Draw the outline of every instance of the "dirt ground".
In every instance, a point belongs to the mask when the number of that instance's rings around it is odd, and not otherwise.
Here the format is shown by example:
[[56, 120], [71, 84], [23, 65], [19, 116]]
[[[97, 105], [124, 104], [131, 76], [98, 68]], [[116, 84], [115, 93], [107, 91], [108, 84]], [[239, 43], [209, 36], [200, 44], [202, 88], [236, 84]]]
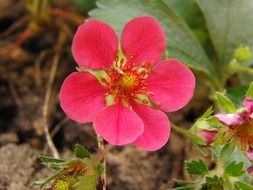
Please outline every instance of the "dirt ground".
[[[0, 0], [0, 98], [0, 190], [16, 190], [39, 189], [32, 184], [36, 180], [47, 176], [51, 173], [41, 165], [38, 158], [42, 154], [50, 154], [46, 141], [43, 127], [46, 123], [49, 127], [57, 148], [63, 158], [70, 158], [72, 149], [76, 143], [80, 143], [93, 153], [97, 151], [96, 137], [91, 124], [78, 124], [68, 119], [60, 108], [58, 96], [60, 87], [65, 77], [75, 69], [75, 64], [70, 51], [71, 39], [77, 26], [69, 21], [63, 20], [67, 27], [65, 37], [59, 49], [59, 36], [61, 32], [56, 26], [47, 27], [42, 31], [31, 36], [20, 45], [13, 50], [13, 46], [28, 26], [28, 21], [7, 35], [6, 30], [14, 25], [28, 14], [21, 1], [17, 0]], [[173, 179], [191, 179], [184, 171], [184, 160], [199, 157], [199, 153], [195, 151], [187, 138], [173, 132], [167, 145], [159, 151], [153, 152], [142, 151], [131, 145], [122, 147], [111, 147], [107, 155], [107, 185], [109, 190], [168, 190], [174, 186]], [[181, 111], [169, 114], [169, 118], [178, 125], [186, 128], [209, 106], [208, 95], [197, 89], [197, 93], [189, 105]], [[54, 5], [68, 11], [76, 11], [75, 7], [66, 0]], [[46, 117], [43, 111], [45, 107], [45, 97], [50, 86], [50, 100], [48, 107]], [[50, 85], [50, 78], [55, 59], [59, 59], [52, 85]]]

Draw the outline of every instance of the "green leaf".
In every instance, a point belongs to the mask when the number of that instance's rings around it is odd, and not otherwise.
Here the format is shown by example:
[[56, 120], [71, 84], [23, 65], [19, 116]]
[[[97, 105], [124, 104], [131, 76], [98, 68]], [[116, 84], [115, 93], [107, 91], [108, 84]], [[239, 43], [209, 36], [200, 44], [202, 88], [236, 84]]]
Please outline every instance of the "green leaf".
[[[165, 31], [166, 35], [167, 43], [167, 50], [169, 53], [171, 58], [175, 58], [181, 60], [186, 64], [195, 69], [199, 70], [208, 74], [212, 73], [214, 74], [212, 65], [208, 59], [200, 43], [197, 39], [194, 34], [182, 18], [172, 10], [170, 6], [162, 0], [130, 0], [126, 1], [112, 0], [101, 0], [97, 1], [97, 8], [91, 11], [90, 14], [91, 16], [102, 20], [112, 25], [114, 29], [116, 29], [117, 33], [120, 34], [120, 32], [128, 21], [135, 17], [145, 15], [149, 15], [155, 17], [163, 27]], [[214, 77], [217, 75], [213, 75]]]
[[223, 178], [219, 177], [215, 175], [216, 176], [210, 177], [206, 177], [205, 180], [206, 178], [206, 182], [203, 184], [201, 184], [201, 188], [202, 186], [201, 190], [224, 190], [223, 185], [224, 185], [224, 181]]
[[58, 159], [48, 156], [41, 156], [40, 158], [43, 164], [49, 168], [53, 170], [57, 171], [62, 169], [64, 164], [67, 163], [64, 160]]
[[97, 166], [98, 175], [101, 176], [102, 175], [104, 171], [104, 167], [103, 164], [99, 163]]
[[242, 190], [253, 190], [253, 186], [249, 184], [239, 181], [234, 183], [237, 185], [235, 186], [237, 186]]
[[210, 116], [212, 116], [210, 115], [214, 112], [213, 111], [212, 107], [209, 107], [204, 113], [198, 120], [202, 120], [206, 119]]
[[81, 159], [86, 158], [90, 158], [90, 154], [87, 149], [85, 149], [82, 145], [78, 144], [76, 144], [74, 150], [75, 155], [76, 157]]
[[39, 180], [34, 182], [33, 184], [35, 185], [39, 185], [40, 186], [40, 190], [41, 189], [46, 185], [48, 184], [58, 176], [58, 172], [57, 174], [50, 176], [43, 180]]
[[171, 190], [194, 190], [194, 187], [178, 187], [173, 189]]
[[43, 163], [60, 163], [65, 162], [65, 161], [61, 159], [57, 159], [53, 157], [47, 156], [41, 156], [40, 158]]
[[95, 0], [72, 0], [73, 2], [77, 4], [80, 10], [84, 13], [95, 7]]
[[248, 89], [246, 93], [246, 96], [252, 98], [253, 100], [253, 82], [251, 82]]
[[225, 174], [229, 176], [238, 177], [244, 174], [245, 172], [244, 167], [244, 163], [242, 162], [236, 163], [236, 161], [234, 161], [232, 162], [225, 167], [224, 175]]
[[229, 99], [238, 107], [242, 105], [241, 104], [247, 90], [247, 87], [249, 86], [245, 85], [239, 85], [239, 86], [231, 88], [228, 88], [226, 92], [227, 92], [226, 94]]
[[222, 149], [220, 153], [220, 159], [223, 163], [227, 163], [225, 162], [230, 161], [230, 156], [231, 158], [233, 151], [234, 153], [235, 147], [236, 146], [232, 143], [229, 143], [225, 145]]
[[219, 57], [220, 65], [228, 65], [233, 58], [234, 50], [243, 44], [247, 46], [252, 46], [253, 44], [253, 1], [251, 0], [198, 0], [197, 2], [202, 10], [205, 17], [208, 28], [214, 45], [217, 53]]
[[202, 175], [206, 174], [208, 171], [208, 169], [205, 163], [200, 159], [201, 160], [195, 161], [196, 160], [188, 161], [186, 163], [186, 167], [187, 171], [191, 174]]
[[196, 183], [197, 182], [183, 180], [174, 179], [174, 181], [175, 181], [177, 185], [187, 185], [191, 184], [191, 185]]
[[78, 182], [74, 185], [75, 188], [73, 189], [78, 190], [96, 190], [96, 183], [98, 178], [94, 175], [91, 175], [87, 176], [82, 176], [78, 178]]
[[192, 142], [196, 143], [198, 145], [206, 145], [206, 141], [201, 137], [200, 137], [195, 134], [191, 133], [190, 137]]
[[218, 104], [228, 112], [231, 113], [233, 113], [237, 111], [231, 100], [224, 95], [224, 94], [217, 92], [216, 95]]
[[164, 2], [172, 8], [173, 8], [173, 10], [177, 12], [179, 14], [183, 16], [184, 15], [188, 12], [190, 11], [189, 8], [193, 8], [192, 7], [194, 3], [194, 0], [186, 0], [188, 1], [182, 0], [164, 0]]

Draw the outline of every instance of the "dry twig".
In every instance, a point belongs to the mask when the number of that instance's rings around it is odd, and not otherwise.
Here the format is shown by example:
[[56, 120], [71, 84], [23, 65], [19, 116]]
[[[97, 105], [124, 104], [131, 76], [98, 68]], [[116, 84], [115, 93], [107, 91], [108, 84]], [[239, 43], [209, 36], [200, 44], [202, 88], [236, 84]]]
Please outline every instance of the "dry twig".
[[65, 39], [65, 34], [61, 32], [59, 36], [57, 44], [55, 50], [55, 56], [54, 56], [52, 65], [51, 69], [48, 83], [44, 101], [43, 112], [43, 124], [44, 130], [46, 137], [47, 142], [50, 149], [52, 153], [55, 158], [59, 158], [59, 154], [54, 144], [49, 132], [48, 119], [48, 110], [50, 99], [52, 88], [53, 83], [56, 75], [56, 73], [58, 66], [60, 57], [60, 53], [62, 49]]

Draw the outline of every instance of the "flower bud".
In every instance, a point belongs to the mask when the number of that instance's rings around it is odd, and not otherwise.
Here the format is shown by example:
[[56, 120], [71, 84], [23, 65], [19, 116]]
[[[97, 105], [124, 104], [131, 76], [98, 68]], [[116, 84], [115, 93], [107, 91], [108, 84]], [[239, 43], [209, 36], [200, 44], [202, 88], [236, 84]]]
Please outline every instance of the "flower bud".
[[217, 132], [217, 130], [210, 131], [208, 130], [199, 130], [198, 132], [198, 136], [199, 136], [205, 140], [207, 146], [209, 146], [215, 139]]
[[252, 56], [251, 50], [250, 50], [249, 46], [242, 46], [238, 47], [235, 51], [234, 55], [235, 59], [239, 62], [245, 62], [250, 60]]
[[253, 176], [253, 166], [251, 166], [247, 168], [247, 171], [249, 175]]

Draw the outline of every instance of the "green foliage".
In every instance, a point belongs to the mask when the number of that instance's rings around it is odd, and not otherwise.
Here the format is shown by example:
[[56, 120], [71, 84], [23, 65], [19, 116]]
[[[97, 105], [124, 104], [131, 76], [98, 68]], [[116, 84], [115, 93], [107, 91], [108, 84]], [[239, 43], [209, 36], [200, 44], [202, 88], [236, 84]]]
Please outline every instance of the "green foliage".
[[248, 89], [246, 93], [246, 97], [247, 96], [253, 99], [253, 82], [251, 82]]
[[191, 161], [186, 162], [186, 167], [187, 171], [191, 174], [202, 175], [206, 174], [208, 171], [208, 169], [206, 165], [202, 160], [198, 160], [198, 161], [193, 160]]
[[238, 107], [240, 106], [243, 99], [247, 90], [248, 86], [246, 85], [239, 85], [239, 86], [231, 88], [229, 88], [225, 91], [227, 92], [226, 94], [229, 99]]
[[75, 158], [67, 161], [47, 156], [42, 156], [41, 159], [44, 165], [56, 171], [52, 176], [50, 176], [44, 180], [41, 180], [34, 183], [36, 185], [40, 185], [41, 190], [42, 189], [49, 186], [51, 190], [90, 190], [95, 190], [97, 181], [99, 176], [103, 173], [104, 169], [102, 164], [97, 161], [92, 159], [90, 154], [81, 144], [77, 144], [74, 149]]
[[194, 184], [196, 183], [192, 181], [188, 181], [175, 179], [173, 180], [175, 181], [177, 185], [185, 185]]
[[91, 175], [89, 176], [82, 176], [78, 178], [78, 183], [76, 183], [75, 187], [74, 185], [75, 189], [76, 190], [96, 190], [96, 186], [97, 176], [95, 175]]
[[46, 156], [41, 156], [40, 158], [43, 164], [53, 170], [57, 171], [61, 169], [62, 168], [62, 164], [66, 163], [65, 162], [64, 160], [58, 159], [52, 157]]
[[201, 114], [203, 115], [199, 117], [199, 120], [204, 120], [210, 117], [213, 112], [213, 111], [212, 107], [210, 107], [203, 113], [205, 114]]
[[80, 10], [84, 13], [85, 13], [95, 7], [95, 0], [72, 0], [73, 2], [77, 4]]
[[217, 103], [228, 112], [231, 113], [233, 113], [237, 111], [237, 110], [231, 100], [223, 94], [219, 92], [217, 92], [216, 95], [217, 99]]
[[238, 177], [244, 174], [245, 173], [244, 164], [243, 162], [236, 163], [236, 161], [234, 161], [232, 162], [225, 167], [224, 175], [225, 174], [229, 176]]
[[235, 185], [241, 189], [239, 190], [253, 190], [253, 186], [249, 184], [239, 181], [234, 183], [236, 184]]
[[167, 2], [166, 4], [163, 0], [133, 0], [123, 1], [113, 0], [109, 1], [105, 0], [100, 0], [96, 3], [98, 8], [91, 11], [90, 14], [93, 17], [98, 18], [108, 23], [114, 27], [119, 34], [125, 24], [131, 19], [137, 16], [148, 15], [155, 17], [163, 27], [165, 31], [166, 35], [167, 43], [167, 49], [170, 55], [170, 57], [179, 59], [193, 68], [199, 70], [208, 74], [213, 73], [213, 67], [207, 57], [200, 43], [197, 39], [192, 31], [189, 27], [185, 22], [184, 19], [174, 12]]
[[172, 189], [174, 190], [194, 190], [194, 188], [192, 187], [178, 187], [176, 188]]
[[220, 159], [223, 163], [227, 163], [225, 162], [230, 161], [230, 158], [233, 153], [235, 149], [235, 145], [233, 143], [229, 143], [225, 145], [224, 146], [221, 151], [220, 154]]
[[103, 175], [102, 174], [104, 171], [104, 167], [100, 162], [97, 166], [97, 171], [99, 175]]
[[206, 182], [203, 184], [202, 185], [201, 190], [224, 190], [223, 186], [224, 182], [223, 178], [219, 177], [215, 175], [216, 176], [210, 177], [206, 177], [205, 180], [206, 178]]
[[210, 34], [215, 48], [220, 60], [220, 64], [224, 65], [228, 65], [231, 59], [233, 58], [234, 50], [242, 44], [246, 44], [248, 46], [253, 46], [253, 11], [252, 13], [253, 5], [253, 0], [242, 0], [244, 1], [236, 0], [212, 0], [208, 1], [204, 0], [198, 0], [197, 2], [202, 10], [205, 17]]
[[90, 158], [90, 154], [86, 148], [79, 144], [76, 144], [74, 150], [75, 155], [76, 157], [81, 159], [86, 158]]

